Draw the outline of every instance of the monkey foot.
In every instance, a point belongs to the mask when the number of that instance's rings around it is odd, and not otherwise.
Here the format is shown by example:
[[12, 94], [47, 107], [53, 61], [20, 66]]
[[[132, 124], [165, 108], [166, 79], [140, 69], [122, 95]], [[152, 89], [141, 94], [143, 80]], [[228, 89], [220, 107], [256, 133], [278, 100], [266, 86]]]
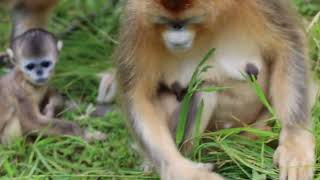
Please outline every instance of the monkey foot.
[[179, 163], [180, 162], [173, 164], [175, 165], [170, 165], [167, 167], [161, 168], [163, 169], [161, 173], [161, 179], [166, 180], [182, 180], [180, 179], [187, 180], [223, 180], [223, 177], [215, 173], [211, 172], [213, 165], [211, 164], [199, 163], [195, 163], [188, 161], [184, 161]]
[[291, 139], [286, 141], [279, 145], [274, 156], [274, 163], [279, 166], [280, 170], [280, 180], [313, 180], [313, 174], [315, 158], [314, 151], [314, 143], [311, 133], [307, 132], [311, 135], [304, 136], [307, 134], [305, 134], [302, 136], [299, 135], [298, 138]]
[[96, 141], [101, 141], [106, 140], [107, 136], [103, 133], [99, 131], [96, 131], [92, 132], [85, 132], [84, 139], [89, 142]]
[[107, 113], [111, 112], [115, 109], [115, 105], [113, 104], [99, 104], [95, 107], [95, 111], [93, 112], [92, 112], [91, 116], [96, 117], [104, 117]]

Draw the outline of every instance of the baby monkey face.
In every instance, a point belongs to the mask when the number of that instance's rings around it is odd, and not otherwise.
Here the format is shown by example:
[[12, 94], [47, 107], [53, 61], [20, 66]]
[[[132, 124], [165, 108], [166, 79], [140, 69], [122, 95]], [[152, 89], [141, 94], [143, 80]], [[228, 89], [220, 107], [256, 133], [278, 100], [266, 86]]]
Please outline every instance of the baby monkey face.
[[55, 60], [54, 62], [51, 58], [47, 57], [48, 58], [34, 59], [27, 59], [21, 62], [20, 66], [20, 70], [24, 73], [26, 78], [33, 84], [38, 86], [45, 85], [48, 81], [53, 73], [53, 71], [55, 67]]
[[59, 53], [63, 45], [62, 42], [57, 40], [54, 35], [49, 32], [42, 29], [31, 29], [13, 40], [11, 47], [8, 52], [16, 67], [19, 71], [23, 73], [24, 77], [31, 83], [38, 86], [45, 85], [48, 81], [53, 73], [54, 68], [57, 61]]

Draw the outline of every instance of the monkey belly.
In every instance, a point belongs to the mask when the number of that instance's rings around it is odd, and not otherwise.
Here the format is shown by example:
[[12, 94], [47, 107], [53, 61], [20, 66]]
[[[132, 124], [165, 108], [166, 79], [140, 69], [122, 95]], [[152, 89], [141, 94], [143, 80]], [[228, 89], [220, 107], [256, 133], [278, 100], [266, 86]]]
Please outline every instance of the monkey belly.
[[[241, 127], [249, 125], [255, 122], [264, 108], [264, 107], [261, 101], [251, 85], [247, 82], [234, 81], [230, 81], [224, 86], [231, 88], [217, 93], [218, 97], [217, 105], [213, 114], [209, 125], [208, 130], [217, 130], [226, 128]], [[258, 83], [259, 85], [265, 93], [265, 96], [268, 97], [267, 90], [268, 85], [267, 78], [262, 74], [260, 74]]]
[[[249, 125], [257, 121], [260, 114], [264, 107], [261, 101], [256, 93], [254, 89], [250, 84], [249, 80], [240, 80], [229, 77], [227, 74], [219, 76], [224, 78], [222, 79], [214, 78], [208, 79], [204, 85], [210, 87], [226, 87], [226, 89], [220, 92], [216, 92], [217, 96], [217, 104], [213, 108], [214, 110], [209, 124], [207, 129], [211, 131], [227, 128], [237, 127], [241, 127]], [[181, 109], [181, 101], [178, 101], [174, 93], [170, 94], [163, 94], [159, 96], [160, 105], [163, 109], [163, 113], [165, 113], [169, 123], [170, 129], [175, 129], [177, 124], [179, 113]], [[264, 66], [259, 73], [257, 77], [257, 82], [265, 94], [266, 97], [268, 97], [268, 88], [269, 82], [268, 71], [266, 66]]]

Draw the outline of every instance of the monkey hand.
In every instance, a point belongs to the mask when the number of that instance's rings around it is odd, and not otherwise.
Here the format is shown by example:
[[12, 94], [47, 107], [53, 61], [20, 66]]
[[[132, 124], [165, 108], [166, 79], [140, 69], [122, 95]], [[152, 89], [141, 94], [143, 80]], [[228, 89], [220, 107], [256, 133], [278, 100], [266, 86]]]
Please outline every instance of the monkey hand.
[[44, 115], [50, 118], [54, 118], [55, 115], [54, 110], [55, 109], [50, 108], [52, 107], [47, 105], [44, 109], [43, 112]]
[[165, 166], [167, 167], [162, 167], [161, 176], [161, 180], [223, 180], [223, 178], [219, 175], [215, 173], [211, 172], [211, 171], [213, 167], [211, 164], [199, 163], [195, 163], [188, 160], [182, 160], [184, 161], [176, 162], [171, 165]]
[[274, 163], [279, 166], [280, 170], [280, 180], [313, 180], [313, 171], [315, 160], [315, 155], [314, 148], [315, 150], [314, 138], [311, 132], [305, 130], [301, 130], [303, 131], [296, 134], [291, 134], [291, 136], [286, 136], [282, 139], [280, 139], [280, 144], [275, 153], [274, 158]]
[[92, 131], [94, 132], [85, 131], [84, 135], [84, 139], [88, 142], [97, 141], [102, 141], [106, 139], [108, 137], [105, 134], [99, 131]]

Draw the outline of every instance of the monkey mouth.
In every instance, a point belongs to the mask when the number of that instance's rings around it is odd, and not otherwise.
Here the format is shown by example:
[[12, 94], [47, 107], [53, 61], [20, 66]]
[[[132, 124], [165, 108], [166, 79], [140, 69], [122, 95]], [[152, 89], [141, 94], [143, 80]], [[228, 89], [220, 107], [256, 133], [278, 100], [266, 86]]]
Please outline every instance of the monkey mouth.
[[171, 43], [167, 44], [167, 48], [171, 51], [175, 53], [182, 53], [186, 52], [192, 48], [192, 42], [188, 42], [190, 43], [181, 43], [183, 44]]
[[48, 78], [40, 78], [35, 81], [37, 83], [35, 84], [41, 85], [45, 84], [46, 82], [47, 84]]

